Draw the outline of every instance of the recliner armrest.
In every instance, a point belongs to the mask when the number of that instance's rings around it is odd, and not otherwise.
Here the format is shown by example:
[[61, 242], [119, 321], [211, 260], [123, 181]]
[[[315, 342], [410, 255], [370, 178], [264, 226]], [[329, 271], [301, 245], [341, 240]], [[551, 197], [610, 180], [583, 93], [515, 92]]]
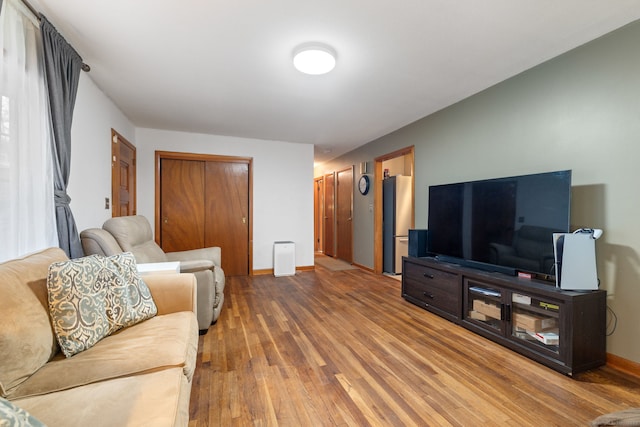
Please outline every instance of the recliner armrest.
[[167, 260], [172, 261], [179, 261], [202, 260], [211, 260], [215, 266], [220, 267], [221, 265], [221, 247], [208, 247], [204, 248], [184, 251], [170, 252], [166, 253]]
[[213, 261], [201, 259], [195, 260], [180, 261], [180, 273], [194, 273], [199, 271], [213, 269], [214, 265]]

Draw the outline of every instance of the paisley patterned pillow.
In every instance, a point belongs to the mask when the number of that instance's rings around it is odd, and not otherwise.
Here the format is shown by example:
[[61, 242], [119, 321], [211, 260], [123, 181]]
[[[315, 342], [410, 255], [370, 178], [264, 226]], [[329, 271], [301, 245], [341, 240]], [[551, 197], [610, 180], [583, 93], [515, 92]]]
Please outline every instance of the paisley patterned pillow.
[[11, 402], [3, 398], [0, 398], [0, 425], [4, 426], [19, 427], [46, 427], [46, 426], [23, 409], [18, 407]]
[[49, 308], [54, 330], [61, 348], [66, 357], [70, 357], [91, 347], [108, 335], [122, 328], [129, 326], [156, 315], [157, 309], [147, 286], [140, 277], [137, 271], [135, 259], [131, 253], [123, 253], [109, 257], [97, 255], [52, 264], [49, 268], [47, 283]]

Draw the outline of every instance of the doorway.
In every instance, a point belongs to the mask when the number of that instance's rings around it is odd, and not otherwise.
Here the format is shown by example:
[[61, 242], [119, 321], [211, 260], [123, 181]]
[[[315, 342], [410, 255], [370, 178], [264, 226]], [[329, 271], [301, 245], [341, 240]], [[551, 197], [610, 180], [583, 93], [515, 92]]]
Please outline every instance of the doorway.
[[324, 211], [324, 181], [323, 177], [314, 179], [314, 252], [323, 252], [323, 233]]
[[389, 168], [388, 175], [400, 175], [411, 176], [410, 205], [411, 217], [410, 222], [412, 229], [415, 225], [415, 192], [414, 165], [415, 161], [414, 146], [410, 146], [378, 157], [374, 159], [374, 182], [378, 185], [374, 185], [374, 272], [378, 274], [383, 274], [383, 181], [385, 173], [384, 170]]
[[112, 211], [112, 217], [136, 215], [137, 211], [136, 206], [136, 148], [114, 129], [111, 129], [112, 161], [112, 193], [111, 197]]
[[336, 203], [336, 257], [351, 264], [353, 260], [353, 189], [354, 185], [353, 180], [353, 166], [337, 172]]
[[335, 241], [334, 237], [335, 233], [335, 216], [334, 212], [335, 204], [335, 173], [331, 173], [324, 176], [324, 220], [323, 224], [324, 234], [324, 253], [331, 257], [335, 256]]

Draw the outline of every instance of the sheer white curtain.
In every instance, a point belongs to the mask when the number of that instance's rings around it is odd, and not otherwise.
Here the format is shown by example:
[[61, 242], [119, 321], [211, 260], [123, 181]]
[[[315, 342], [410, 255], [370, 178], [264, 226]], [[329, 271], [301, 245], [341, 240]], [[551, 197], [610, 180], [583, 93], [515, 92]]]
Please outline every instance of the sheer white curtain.
[[18, 0], [3, 0], [0, 16], [0, 94], [1, 98], [0, 133], [0, 261], [52, 246], [58, 246], [55, 220], [51, 150], [51, 133], [41, 51], [41, 39], [37, 18]]

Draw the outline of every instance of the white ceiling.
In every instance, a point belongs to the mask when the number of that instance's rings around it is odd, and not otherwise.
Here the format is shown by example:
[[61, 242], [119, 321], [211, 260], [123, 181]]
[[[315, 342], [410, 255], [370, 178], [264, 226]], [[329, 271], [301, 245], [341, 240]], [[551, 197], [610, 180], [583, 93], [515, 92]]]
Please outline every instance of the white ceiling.
[[[329, 160], [626, 24], [640, 18], [640, 0], [296, 0], [102, 0], [30, 0], [31, 4], [45, 14], [91, 67], [90, 76], [136, 126], [142, 127], [315, 144], [315, 162]], [[326, 43], [337, 51], [337, 66], [329, 75], [305, 76], [292, 68], [292, 51], [301, 44], [313, 41]]]

